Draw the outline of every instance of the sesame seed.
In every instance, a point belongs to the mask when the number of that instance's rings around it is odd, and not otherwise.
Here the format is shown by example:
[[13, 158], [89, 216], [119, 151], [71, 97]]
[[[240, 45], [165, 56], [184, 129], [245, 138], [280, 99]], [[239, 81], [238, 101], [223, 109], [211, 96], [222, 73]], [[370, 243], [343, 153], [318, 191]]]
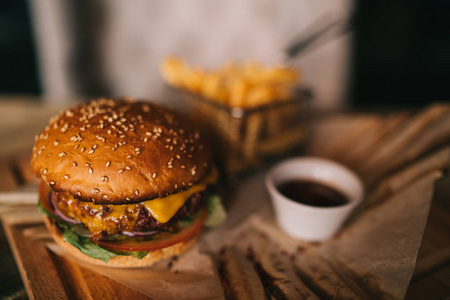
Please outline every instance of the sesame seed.
[[95, 143], [92, 148], [94, 150], [98, 147], [97, 143], [96, 145]]
[[74, 160], [73, 165], [73, 167], [77, 167], [77, 164]]
[[93, 173], [93, 169], [91, 168], [89, 168], [89, 173], [92, 174]]
[[142, 150], [139, 148], [135, 148], [135, 152], [140, 152]]
[[156, 179], [157, 173], [153, 173], [152, 176], [153, 180], [155, 177]]
[[94, 153], [94, 149], [89, 149], [91, 150], [87, 153], [90, 154]]
[[179, 166], [183, 169], [185, 169], [185, 165], [183, 165]]
[[53, 181], [51, 181], [48, 183], [52, 186], [55, 185], [55, 181], [51, 180]]
[[62, 127], [60, 131], [64, 134], [68, 130], [69, 124], [68, 123], [66, 124]]
[[65, 152], [61, 152], [59, 155], [59, 157], [67, 156], [66, 155], [66, 153]]
[[79, 191], [78, 190], [76, 194], [80, 197], [82, 196], [81, 192]]
[[80, 150], [81, 154], [82, 153], [86, 150], [85, 149], [83, 146]]
[[149, 139], [146, 137], [142, 140], [144, 140], [144, 142], [148, 142]]
[[74, 146], [74, 149], [78, 149], [80, 145], [78, 144]]
[[56, 141], [55, 139], [54, 144], [56, 147], [59, 143], [59, 141], [57, 140]]
[[107, 176], [103, 176], [101, 179], [102, 182], [108, 181], [108, 177]]
[[181, 159], [180, 155], [177, 154], [176, 157], [179, 161]]
[[44, 175], [47, 175], [48, 171], [48, 169], [44, 169], [43, 172]]
[[178, 185], [176, 183], [174, 187], [176, 190], [178, 187]]
[[90, 167], [92, 165], [88, 162], [86, 162], [85, 165], [86, 167]]
[[173, 168], [173, 165], [169, 165], [168, 167], [169, 169]]
[[69, 179], [69, 176], [68, 175], [64, 175], [65, 180], [66, 179]]
[[126, 166], [125, 169], [129, 171], [130, 169], [131, 171], [131, 167], [130, 166]]
[[103, 195], [102, 196], [103, 199], [108, 199], [109, 197], [109, 196], [105, 194]]
[[120, 174], [124, 172], [124, 169], [121, 169], [117, 172]]
[[125, 201], [131, 201], [131, 198], [129, 197], [124, 198], [127, 200]]
[[95, 188], [94, 191], [95, 193], [99, 193], [101, 191], [97, 188]]
[[109, 167], [111, 165], [111, 161], [109, 161], [106, 163], [106, 167]]
[[139, 195], [139, 191], [136, 189], [135, 191], [135, 195], [138, 196]]

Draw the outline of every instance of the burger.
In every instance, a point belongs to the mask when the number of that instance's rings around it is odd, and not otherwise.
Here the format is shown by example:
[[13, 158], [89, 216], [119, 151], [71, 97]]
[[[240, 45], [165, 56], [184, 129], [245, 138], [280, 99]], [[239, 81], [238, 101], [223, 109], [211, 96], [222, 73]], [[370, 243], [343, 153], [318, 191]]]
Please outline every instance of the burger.
[[217, 225], [225, 215], [219, 199], [214, 193], [214, 186], [219, 175], [212, 162], [212, 156], [199, 131], [194, 128], [188, 120], [165, 108], [152, 103], [121, 100], [99, 99], [67, 110], [52, 118], [43, 131], [37, 136], [31, 159], [31, 167], [36, 176], [41, 179], [39, 191], [39, 208], [45, 215], [45, 224], [58, 245], [78, 258], [91, 263], [119, 267], [145, 267], [165, 258], [182, 253], [196, 241], [204, 225]]

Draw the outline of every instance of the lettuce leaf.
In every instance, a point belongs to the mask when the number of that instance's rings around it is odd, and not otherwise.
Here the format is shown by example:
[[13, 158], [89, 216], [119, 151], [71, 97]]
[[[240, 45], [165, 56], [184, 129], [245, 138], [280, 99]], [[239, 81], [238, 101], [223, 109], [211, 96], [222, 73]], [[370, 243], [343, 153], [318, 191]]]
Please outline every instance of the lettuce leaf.
[[205, 226], [209, 227], [213, 227], [221, 225], [226, 219], [227, 215], [221, 200], [220, 196], [216, 194], [212, 194], [208, 199], [208, 215], [205, 221]]
[[63, 240], [69, 243], [75, 247], [79, 250], [84, 254], [93, 258], [99, 259], [107, 263], [109, 259], [115, 256], [122, 256], [122, 255], [134, 257], [138, 259], [141, 259], [147, 255], [149, 251], [114, 251], [105, 249], [96, 244], [92, 243], [88, 238], [80, 236], [66, 224], [58, 224], [63, 227], [64, 227]]
[[77, 234], [67, 225], [63, 225], [64, 228], [63, 239], [66, 243], [67, 242], [75, 247], [79, 250], [84, 254], [93, 258], [99, 259], [106, 263], [108, 262], [111, 257], [117, 256], [118, 255], [99, 246], [93, 243], [86, 237], [82, 237]]

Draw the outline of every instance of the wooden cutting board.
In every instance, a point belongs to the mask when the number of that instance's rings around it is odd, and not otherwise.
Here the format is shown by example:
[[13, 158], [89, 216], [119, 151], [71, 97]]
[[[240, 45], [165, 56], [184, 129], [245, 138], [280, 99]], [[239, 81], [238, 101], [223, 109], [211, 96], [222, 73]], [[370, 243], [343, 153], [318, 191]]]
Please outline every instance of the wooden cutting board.
[[77, 264], [61, 256], [55, 254], [47, 248], [46, 244], [52, 239], [46, 229], [42, 218], [35, 207], [22, 207], [19, 212], [4, 214], [2, 218], [4, 230], [6, 234], [26, 289], [30, 299], [149, 299], [151, 298], [129, 287]]

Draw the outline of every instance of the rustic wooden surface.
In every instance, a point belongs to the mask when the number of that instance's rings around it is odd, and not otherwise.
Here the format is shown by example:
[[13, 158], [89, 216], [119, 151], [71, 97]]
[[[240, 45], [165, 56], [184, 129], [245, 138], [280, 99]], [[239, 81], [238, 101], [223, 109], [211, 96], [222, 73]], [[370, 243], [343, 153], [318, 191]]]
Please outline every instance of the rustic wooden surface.
[[[26, 299], [25, 287], [30, 298], [41, 299], [48, 299], [48, 295], [54, 295], [62, 299], [66, 298], [75, 299], [98, 299], [106, 297], [113, 299], [120, 299], [132, 297], [134, 299], [150, 299], [144, 295], [126, 286], [67, 260], [54, 254], [43, 245], [46, 239], [34, 234], [29, 233], [31, 229], [38, 231], [44, 225], [40, 222], [33, 222], [26, 224], [15, 224], [6, 218], [3, 222], [4, 228], [0, 228], [0, 295], [13, 297], [13, 299]], [[436, 194], [431, 208], [430, 215], [421, 246], [414, 275], [405, 299], [444, 299], [450, 295], [450, 212], [449, 193], [446, 188], [450, 183], [450, 177], [448, 176], [437, 183]], [[13, 181], [15, 177], [11, 171], [0, 175], [3, 178], [8, 177]], [[22, 210], [26, 211], [29, 207], [24, 206]], [[17, 260], [14, 260], [11, 247]], [[10, 249], [5, 231], [9, 238]], [[38, 238], [30, 238], [30, 236], [38, 236]], [[22, 282], [20, 275], [25, 279]]]
[[[30, 298], [41, 299], [49, 299], [49, 294], [59, 298], [82, 299], [99, 299], [107, 297], [111, 299], [149, 299], [146, 296], [126, 286], [104, 276], [82, 267], [54, 254], [44, 246], [45, 236], [37, 239], [30, 239], [27, 233], [35, 227], [39, 229], [40, 223], [16, 224], [5, 219], [3, 223], [4, 227], [0, 227], [0, 298], [7, 297], [11, 299], [27, 299], [27, 293]], [[405, 299], [447, 299], [450, 295], [450, 178], [447, 173], [444, 178], [437, 183], [435, 195], [420, 249], [414, 275]], [[0, 134], [0, 142], [2, 146], [0, 158], [0, 191], [16, 190], [25, 184], [36, 182], [28, 167], [28, 158], [31, 142], [24, 142], [17, 138], [9, 145], [5, 145], [2, 135], [10, 138], [11, 134], [6, 130], [2, 130]], [[37, 125], [30, 128], [21, 125], [21, 139], [33, 141], [33, 137], [42, 127]], [[48, 117], [53, 114], [55, 109], [51, 110], [34, 110], [40, 116], [34, 116], [34, 123], [45, 124]], [[400, 118], [391, 122], [400, 124], [404, 120]], [[7, 113], [3, 110], [1, 114], [3, 118]], [[374, 120], [365, 125], [370, 127]], [[333, 152], [340, 152], [339, 148]], [[14, 119], [13, 114], [9, 119]]]

